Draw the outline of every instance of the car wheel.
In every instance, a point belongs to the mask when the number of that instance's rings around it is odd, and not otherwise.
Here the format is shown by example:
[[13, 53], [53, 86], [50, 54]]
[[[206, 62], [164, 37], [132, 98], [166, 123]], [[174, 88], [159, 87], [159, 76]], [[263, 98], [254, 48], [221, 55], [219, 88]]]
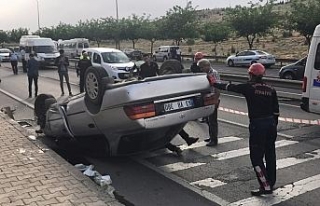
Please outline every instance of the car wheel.
[[184, 69], [183, 65], [177, 60], [173, 59], [172, 59], [165, 61], [161, 66], [159, 70], [159, 74], [162, 75], [169, 74], [173, 74], [182, 73], [182, 72]]
[[48, 94], [39, 94], [35, 100], [34, 107], [34, 115], [36, 116], [37, 120], [37, 124], [41, 126], [43, 128], [45, 125], [46, 117], [46, 113], [52, 104], [56, 103], [57, 102], [55, 98], [52, 95]]
[[102, 101], [103, 96], [108, 82], [106, 82], [103, 78], [108, 77], [108, 73], [106, 71], [103, 67], [90, 67], [86, 70], [85, 75], [85, 89], [86, 93], [85, 94], [85, 98], [95, 105], [99, 105]]
[[230, 67], [234, 67], [234, 63], [233, 60], [228, 60], [228, 66]]
[[285, 74], [284, 72], [283, 79], [287, 79], [292, 80], [294, 79], [294, 74], [290, 72], [286, 72]]

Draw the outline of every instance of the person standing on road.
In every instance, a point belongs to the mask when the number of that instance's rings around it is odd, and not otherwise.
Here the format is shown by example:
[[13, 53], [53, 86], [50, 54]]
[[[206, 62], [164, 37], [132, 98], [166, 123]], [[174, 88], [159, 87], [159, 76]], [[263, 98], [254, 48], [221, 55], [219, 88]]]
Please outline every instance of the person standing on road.
[[194, 60], [190, 68], [191, 72], [195, 73], [199, 73], [203, 72], [201, 70], [197, 64], [200, 60], [204, 58], [204, 54], [201, 52], [196, 52], [194, 56]]
[[27, 70], [28, 81], [29, 85], [28, 84], [29, 94], [29, 98], [33, 97], [32, 96], [32, 83], [34, 80], [35, 92], [35, 97], [37, 97], [38, 89], [38, 80], [40, 63], [34, 58], [34, 54], [30, 54], [29, 57], [30, 57], [29, 61], [28, 61], [26, 66]]
[[[260, 186], [259, 190], [252, 190], [251, 193], [254, 196], [259, 196], [265, 194], [271, 194], [276, 181], [276, 162], [275, 143], [277, 135], [277, 129], [279, 113], [279, 105], [275, 89], [263, 82], [262, 78], [265, 74], [265, 67], [259, 63], [253, 63], [248, 70], [249, 76], [249, 81], [246, 83], [235, 85], [230, 83], [230, 84], [215, 83], [214, 86], [220, 89], [240, 93], [245, 96], [247, 102], [249, 121], [250, 119], [249, 130], [250, 134], [249, 138], [250, 158]], [[263, 158], [265, 158], [266, 166], [264, 164]]]
[[197, 64], [201, 71], [207, 73], [207, 78], [211, 86], [211, 93], [214, 95], [213, 100], [214, 98], [215, 109], [213, 113], [207, 117], [207, 122], [209, 129], [209, 136], [211, 137], [204, 140], [207, 142], [206, 146], [216, 146], [218, 143], [218, 122], [217, 117], [218, 113], [218, 109], [220, 101], [219, 98], [220, 94], [219, 90], [213, 87], [213, 83], [220, 82], [220, 77], [217, 71], [212, 68], [210, 63], [209, 60], [205, 59], [201, 59]]
[[25, 56], [26, 53], [24, 49], [21, 49], [20, 54], [21, 54], [21, 58], [23, 70], [24, 73], [28, 72], [27, 71], [27, 64]]
[[61, 96], [65, 95], [64, 94], [63, 78], [65, 78], [66, 83], [68, 88], [69, 94], [69, 96], [72, 96], [71, 87], [69, 82], [69, 78], [68, 71], [69, 62], [68, 58], [64, 55], [64, 51], [62, 48], [60, 51], [59, 49], [60, 56], [55, 59], [55, 64], [58, 68], [58, 72], [59, 76], [61, 91]]
[[14, 75], [17, 75], [18, 73], [18, 58], [16, 54], [15, 53], [11, 53], [10, 56], [10, 60], [12, 68]]
[[159, 75], [159, 69], [158, 64], [152, 61], [151, 60], [148, 54], [144, 54], [143, 57], [143, 58], [145, 62], [141, 65], [139, 70], [138, 71], [139, 76], [143, 79], [147, 77], [150, 77]]
[[84, 92], [84, 78], [86, 70], [88, 67], [92, 66], [91, 60], [90, 59], [87, 53], [88, 52], [83, 51], [78, 63], [78, 67], [77, 74], [80, 78], [80, 84], [79, 82], [80, 89], [80, 93]]

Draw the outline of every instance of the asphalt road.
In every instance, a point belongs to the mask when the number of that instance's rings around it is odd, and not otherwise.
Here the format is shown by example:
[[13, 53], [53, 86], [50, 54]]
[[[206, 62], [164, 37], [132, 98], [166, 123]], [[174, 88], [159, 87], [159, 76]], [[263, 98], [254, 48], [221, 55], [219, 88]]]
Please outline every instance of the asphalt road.
[[[179, 136], [172, 141], [184, 150], [182, 158], [165, 150], [161, 150], [130, 157], [106, 158], [97, 158], [92, 156], [90, 148], [78, 147], [62, 142], [57, 145], [54, 141], [45, 138], [41, 139], [73, 164], [80, 163], [93, 164], [100, 174], [110, 174], [119, 199], [127, 205], [147, 206], [152, 205], [184, 205], [188, 206], [199, 205], [312, 205], [318, 205], [318, 197], [320, 193], [320, 150], [320, 125], [314, 125], [294, 123], [289, 121], [294, 119], [315, 120], [320, 119], [319, 115], [306, 113], [297, 106], [297, 102], [281, 98], [280, 108], [282, 121], [281, 120], [278, 127], [277, 152], [278, 178], [274, 195], [262, 198], [251, 198], [248, 192], [258, 186], [250, 163], [247, 151], [248, 143], [248, 119], [246, 115], [247, 109], [245, 101], [240, 95], [223, 93], [221, 97], [221, 106], [219, 112], [219, 146], [212, 148], [205, 147], [203, 140], [208, 136], [208, 129], [206, 125], [195, 121], [189, 122], [185, 129], [191, 136], [200, 137], [199, 142], [188, 148]], [[10, 70], [2, 67], [0, 71], [1, 80], [0, 91], [17, 97], [24, 103], [19, 103], [15, 100], [0, 93], [0, 105], [16, 107], [15, 119], [33, 119], [33, 112], [27, 105], [32, 105], [34, 100], [27, 98], [27, 79], [24, 73], [14, 76]], [[40, 71], [39, 88], [39, 93], [50, 93], [60, 99], [60, 91], [57, 74], [55, 70]], [[78, 79], [74, 71], [70, 71], [73, 94], [79, 92]], [[246, 68], [234, 68], [239, 72], [243, 69], [246, 74]]]

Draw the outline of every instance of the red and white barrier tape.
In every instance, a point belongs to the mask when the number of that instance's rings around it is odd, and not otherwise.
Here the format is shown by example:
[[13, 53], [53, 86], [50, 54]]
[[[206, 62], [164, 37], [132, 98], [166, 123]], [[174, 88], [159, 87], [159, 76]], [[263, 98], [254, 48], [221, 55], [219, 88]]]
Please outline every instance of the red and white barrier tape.
[[[320, 119], [315, 120], [299, 119], [293, 118], [279, 117], [279, 121], [295, 123], [303, 124], [316, 125], [320, 125]], [[231, 109], [226, 108], [222, 107], [219, 107], [219, 110], [222, 111], [235, 114], [241, 115], [248, 116], [248, 113]]]

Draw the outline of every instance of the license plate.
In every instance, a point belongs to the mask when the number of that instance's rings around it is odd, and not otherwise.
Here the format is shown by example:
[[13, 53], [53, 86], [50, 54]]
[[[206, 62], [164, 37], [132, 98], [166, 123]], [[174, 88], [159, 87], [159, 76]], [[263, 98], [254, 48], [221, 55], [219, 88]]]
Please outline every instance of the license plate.
[[190, 108], [194, 106], [194, 104], [193, 99], [185, 99], [187, 100], [183, 100], [174, 102], [165, 103], [164, 106], [164, 111], [167, 112], [177, 110], [188, 108]]

